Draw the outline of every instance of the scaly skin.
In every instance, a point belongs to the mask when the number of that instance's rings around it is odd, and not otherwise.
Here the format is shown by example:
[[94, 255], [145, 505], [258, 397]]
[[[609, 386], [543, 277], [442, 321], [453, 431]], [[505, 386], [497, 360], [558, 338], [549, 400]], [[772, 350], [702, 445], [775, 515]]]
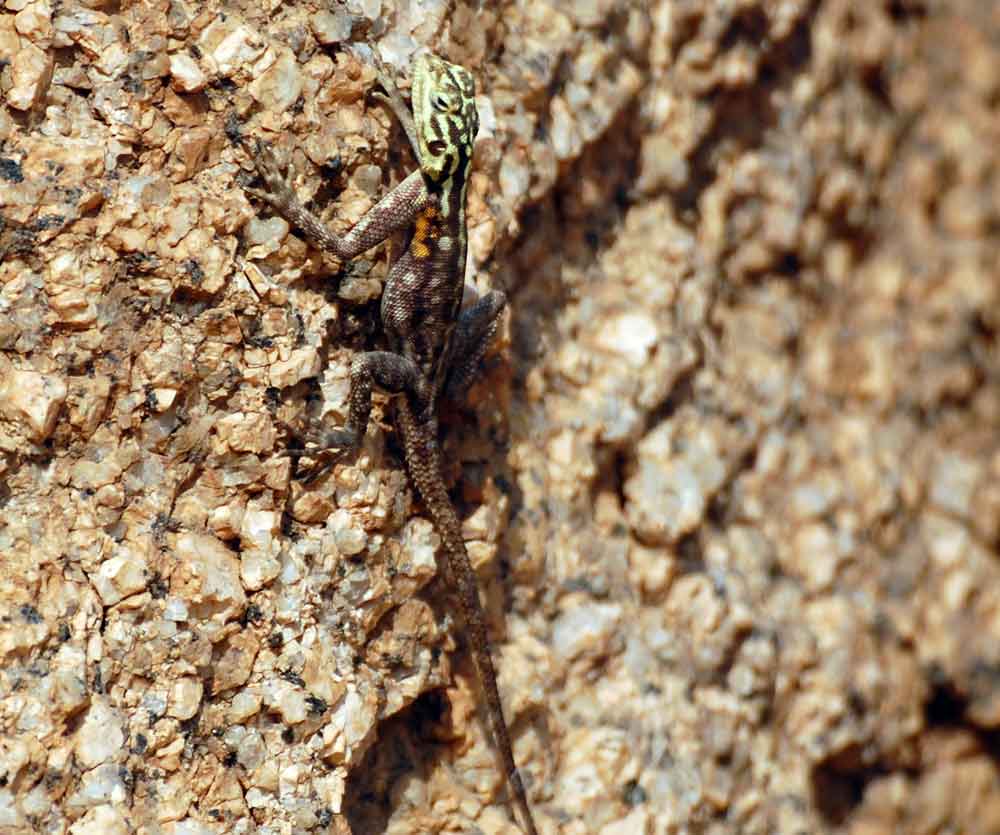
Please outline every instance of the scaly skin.
[[412, 229], [407, 249], [389, 270], [381, 305], [381, 318], [389, 350], [362, 353], [352, 362], [350, 415], [347, 427], [319, 435], [313, 448], [288, 450], [289, 455], [314, 455], [326, 448], [352, 449], [358, 445], [368, 425], [373, 385], [395, 395], [397, 424], [402, 436], [407, 467], [441, 537], [447, 562], [446, 576], [455, 593], [486, 700], [489, 724], [527, 834], [538, 834], [515, 761], [498, 690], [492, 652], [475, 576], [461, 533], [460, 523], [442, 477], [436, 410], [440, 394], [460, 395], [469, 383], [495, 330], [506, 303], [503, 293], [492, 291], [464, 313], [460, 313], [467, 251], [465, 196], [478, 122], [473, 78], [465, 69], [426, 53], [416, 61], [411, 94], [413, 117], [393, 83], [380, 68], [379, 79], [387, 94], [380, 96], [399, 118], [421, 166], [387, 195], [342, 238], [335, 235], [297, 201], [288, 178], [270, 150], [259, 142], [250, 154], [265, 187], [247, 188], [304, 233], [308, 241], [342, 259], [354, 258], [398, 231]]

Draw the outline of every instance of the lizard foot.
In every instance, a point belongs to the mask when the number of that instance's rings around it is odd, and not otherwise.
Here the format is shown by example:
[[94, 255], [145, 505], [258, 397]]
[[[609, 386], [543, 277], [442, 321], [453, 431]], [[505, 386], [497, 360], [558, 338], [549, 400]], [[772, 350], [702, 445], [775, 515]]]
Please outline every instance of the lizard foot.
[[242, 144], [252, 160], [258, 176], [263, 184], [263, 188], [246, 183], [240, 183], [246, 192], [279, 210], [286, 208], [294, 203], [296, 198], [292, 187], [291, 178], [287, 170], [287, 164], [280, 160], [270, 145], [256, 139], [251, 146], [247, 140], [242, 140]]

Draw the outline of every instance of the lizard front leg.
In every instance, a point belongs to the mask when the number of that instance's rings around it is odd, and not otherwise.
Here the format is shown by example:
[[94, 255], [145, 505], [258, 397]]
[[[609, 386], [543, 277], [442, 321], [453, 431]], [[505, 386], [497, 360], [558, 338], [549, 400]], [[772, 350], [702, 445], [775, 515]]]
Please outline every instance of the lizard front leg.
[[373, 97], [382, 102], [391, 110], [404, 129], [415, 157], [419, 160], [419, 147], [415, 122], [411, 112], [391, 76], [380, 61], [376, 61], [375, 65], [378, 83], [385, 89], [384, 93], [377, 92], [370, 93]]
[[283, 218], [303, 233], [308, 242], [342, 260], [352, 259], [385, 240], [394, 233], [412, 226], [417, 216], [432, 200], [420, 171], [413, 172], [369, 210], [347, 234], [339, 236], [330, 231], [317, 216], [304, 207], [296, 196], [284, 163], [280, 162], [270, 146], [257, 139], [252, 148], [242, 139], [243, 146], [249, 153], [262, 183], [262, 187], [246, 184], [242, 187], [249, 193], [267, 203]]

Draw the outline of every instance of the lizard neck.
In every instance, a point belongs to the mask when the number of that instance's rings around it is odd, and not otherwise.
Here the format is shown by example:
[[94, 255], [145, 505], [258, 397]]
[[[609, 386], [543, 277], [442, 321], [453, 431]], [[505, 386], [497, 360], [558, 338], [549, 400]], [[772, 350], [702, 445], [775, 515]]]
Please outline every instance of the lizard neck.
[[468, 244], [467, 239], [465, 204], [466, 200], [468, 164], [464, 164], [451, 176], [440, 182], [427, 182], [428, 192], [436, 198], [416, 216], [409, 251], [416, 260], [432, 265], [436, 275], [451, 275], [460, 287], [464, 279]]
[[464, 282], [468, 243], [467, 236], [466, 215], [467, 178], [469, 166], [466, 161], [458, 170], [455, 175], [442, 183], [441, 202], [445, 233], [453, 242], [450, 261], [450, 265], [454, 270], [456, 282], [461, 286]]

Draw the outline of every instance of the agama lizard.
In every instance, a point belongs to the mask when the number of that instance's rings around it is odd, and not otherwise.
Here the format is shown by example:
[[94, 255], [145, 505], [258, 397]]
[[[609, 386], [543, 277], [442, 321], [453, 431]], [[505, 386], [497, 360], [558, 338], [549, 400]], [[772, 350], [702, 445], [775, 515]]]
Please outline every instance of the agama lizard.
[[468, 70], [426, 53], [415, 62], [411, 89], [412, 117], [393, 81], [380, 69], [377, 78], [387, 94], [379, 96], [400, 120], [420, 166], [371, 209], [344, 237], [333, 234], [297, 200], [288, 177], [269, 148], [258, 142], [250, 153], [264, 188], [246, 187], [249, 192], [269, 204], [312, 243], [343, 260], [354, 258], [397, 232], [412, 229], [407, 249], [390, 268], [381, 299], [381, 319], [389, 350], [362, 353], [352, 361], [349, 421], [346, 427], [306, 439], [316, 447], [288, 450], [291, 455], [314, 455], [325, 449], [356, 449], [368, 426], [373, 384], [394, 396], [396, 423], [402, 437], [408, 471], [440, 535], [447, 560], [446, 576], [456, 595], [486, 700], [490, 727], [528, 835], [538, 834], [513, 755], [508, 727], [504, 719], [487, 630], [476, 579], [442, 474], [436, 409], [439, 395], [461, 396], [474, 375], [507, 303], [503, 292], [493, 291], [460, 314], [467, 252], [466, 190], [478, 125], [474, 81]]

